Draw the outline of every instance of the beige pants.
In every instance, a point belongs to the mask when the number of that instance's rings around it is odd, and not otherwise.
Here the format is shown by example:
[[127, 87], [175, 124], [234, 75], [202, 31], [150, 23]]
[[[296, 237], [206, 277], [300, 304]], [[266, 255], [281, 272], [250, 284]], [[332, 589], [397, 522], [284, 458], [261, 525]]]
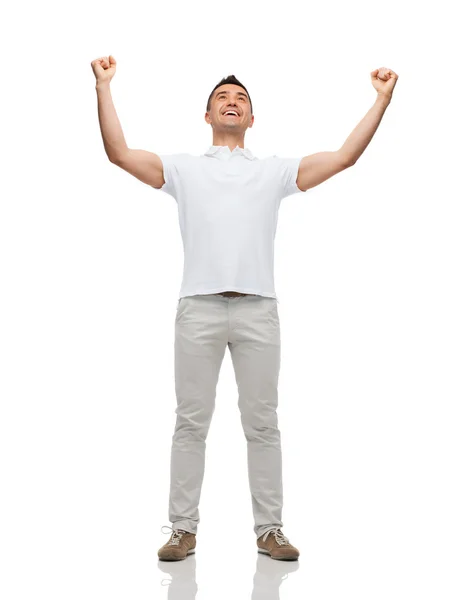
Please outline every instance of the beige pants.
[[247, 443], [248, 472], [254, 519], [254, 530], [257, 538], [273, 527], [282, 527], [282, 457], [277, 416], [278, 393], [277, 389], [280, 364], [280, 329], [276, 298], [253, 295], [227, 297], [216, 294], [182, 297], [179, 302], [175, 322], [175, 384], [177, 404], [175, 429], [172, 441], [169, 517], [173, 529], [183, 529], [195, 534], [200, 520], [198, 508], [204, 474], [206, 439], [215, 407], [216, 389], [221, 365], [228, 345], [230, 350], [238, 389], [241, 420]]

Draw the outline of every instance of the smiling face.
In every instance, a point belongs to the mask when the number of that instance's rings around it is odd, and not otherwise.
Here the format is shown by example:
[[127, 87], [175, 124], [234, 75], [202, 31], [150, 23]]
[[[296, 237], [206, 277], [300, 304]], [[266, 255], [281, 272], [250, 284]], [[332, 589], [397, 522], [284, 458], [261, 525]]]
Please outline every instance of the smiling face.
[[251, 105], [247, 94], [243, 87], [233, 84], [224, 84], [219, 87], [213, 92], [210, 105], [210, 111], [205, 113], [205, 119], [207, 123], [211, 124], [213, 128], [219, 132], [224, 133], [244, 134], [247, 127], [252, 127], [254, 118], [251, 112]]

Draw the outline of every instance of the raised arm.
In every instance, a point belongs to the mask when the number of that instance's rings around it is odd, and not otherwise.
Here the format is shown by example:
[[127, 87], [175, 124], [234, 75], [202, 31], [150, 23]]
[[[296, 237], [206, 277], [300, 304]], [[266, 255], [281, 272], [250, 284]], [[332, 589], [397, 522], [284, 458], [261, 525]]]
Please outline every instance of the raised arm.
[[128, 172], [144, 183], [148, 184], [155, 188], [160, 189], [164, 183], [163, 166], [160, 157], [154, 153], [143, 150], [128, 148], [124, 136], [111, 95], [110, 82], [116, 71], [116, 60], [111, 56], [103, 57], [92, 61], [91, 65], [96, 77], [96, 88], [98, 104], [98, 113], [100, 128], [106, 153], [110, 161]]
[[297, 184], [300, 189], [305, 191], [321, 183], [341, 171], [354, 165], [369, 144], [380, 123], [386, 109], [391, 101], [393, 90], [398, 78], [397, 74], [390, 69], [382, 68], [371, 72], [372, 83], [377, 92], [376, 101], [352, 132], [339, 150], [328, 152], [321, 152], [306, 156], [301, 160], [298, 171]]

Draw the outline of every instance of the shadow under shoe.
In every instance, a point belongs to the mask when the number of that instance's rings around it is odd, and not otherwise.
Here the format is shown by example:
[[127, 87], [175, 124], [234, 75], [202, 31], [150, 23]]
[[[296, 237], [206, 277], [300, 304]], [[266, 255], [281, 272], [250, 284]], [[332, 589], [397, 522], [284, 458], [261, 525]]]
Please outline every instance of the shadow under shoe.
[[185, 559], [189, 555], [195, 553], [196, 541], [196, 535], [180, 529], [174, 530], [172, 528], [166, 527], [172, 531], [172, 533], [167, 543], [158, 550], [158, 559], [166, 561], [176, 561]]
[[158, 561], [158, 567], [161, 572], [171, 576], [171, 579], [167, 578], [162, 579], [161, 586], [168, 586], [168, 600], [196, 600], [198, 588], [196, 580], [196, 565], [195, 554], [189, 556], [183, 561]]
[[256, 571], [253, 580], [253, 590], [251, 600], [279, 600], [280, 596], [279, 593], [280, 587], [283, 581], [288, 578], [288, 574], [296, 571], [299, 567], [299, 561], [281, 561], [271, 560], [271, 558], [263, 553], [259, 553], [257, 558]]

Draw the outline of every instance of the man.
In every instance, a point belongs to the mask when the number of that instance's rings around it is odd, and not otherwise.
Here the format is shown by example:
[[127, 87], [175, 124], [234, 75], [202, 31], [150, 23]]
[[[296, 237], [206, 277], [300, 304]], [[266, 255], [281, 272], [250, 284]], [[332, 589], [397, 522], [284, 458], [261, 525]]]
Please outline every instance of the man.
[[127, 147], [111, 97], [110, 82], [116, 70], [116, 60], [111, 56], [92, 61], [92, 68], [96, 76], [99, 120], [105, 148], [110, 161], [144, 182], [171, 195], [177, 202], [184, 249], [184, 272], [175, 322], [175, 376], [177, 403], [177, 418], [172, 443], [169, 519], [172, 524], [170, 540], [157, 552], [161, 560], [182, 560], [195, 551], [199, 515], [198, 508], [204, 472], [206, 439], [215, 405], [216, 387], [223, 358], [229, 345], [237, 383], [242, 424], [247, 442], [249, 479], [258, 551], [279, 560], [298, 560], [299, 552], [282, 532], [282, 456], [276, 409], [278, 402], [277, 388], [280, 363], [280, 331], [273, 271], [274, 243], [279, 205], [284, 197], [309, 190], [354, 164], [370, 142], [390, 101], [398, 75], [384, 67], [371, 72], [372, 83], [378, 94], [375, 103], [339, 150], [312, 154], [303, 158], [281, 158], [275, 155], [258, 160], [244, 144], [245, 132], [254, 122], [252, 102], [245, 86], [233, 75], [221, 80], [209, 95], [205, 119], [212, 128], [212, 146], [200, 157], [187, 154], [159, 155]]

